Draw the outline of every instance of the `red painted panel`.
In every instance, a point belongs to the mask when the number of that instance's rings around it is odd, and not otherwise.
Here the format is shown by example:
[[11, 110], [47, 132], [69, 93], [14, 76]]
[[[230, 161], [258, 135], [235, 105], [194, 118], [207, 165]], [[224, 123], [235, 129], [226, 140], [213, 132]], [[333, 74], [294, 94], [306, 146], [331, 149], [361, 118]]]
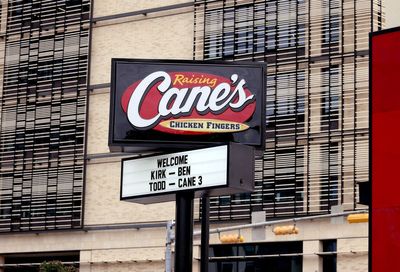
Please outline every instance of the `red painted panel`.
[[372, 204], [371, 208], [372, 268], [372, 272], [391, 271], [397, 271], [400, 257], [400, 28], [398, 31], [382, 32], [372, 36], [372, 50], [371, 67], [372, 83], [371, 87], [372, 97], [372, 121], [371, 125], [372, 133]]

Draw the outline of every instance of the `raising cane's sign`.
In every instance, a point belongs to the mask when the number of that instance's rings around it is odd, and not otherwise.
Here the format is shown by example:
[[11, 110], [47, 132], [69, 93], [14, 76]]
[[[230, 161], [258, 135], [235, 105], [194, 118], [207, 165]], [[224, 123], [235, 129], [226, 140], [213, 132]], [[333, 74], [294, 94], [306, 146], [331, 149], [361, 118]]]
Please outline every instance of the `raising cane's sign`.
[[111, 97], [110, 134], [109, 142], [111, 149], [139, 147], [175, 147], [184, 145], [188, 146], [199, 146], [214, 143], [236, 142], [262, 148], [264, 132], [264, 71], [263, 66], [256, 64], [215, 63], [179, 61], [154, 61], [113, 59], [112, 64]]

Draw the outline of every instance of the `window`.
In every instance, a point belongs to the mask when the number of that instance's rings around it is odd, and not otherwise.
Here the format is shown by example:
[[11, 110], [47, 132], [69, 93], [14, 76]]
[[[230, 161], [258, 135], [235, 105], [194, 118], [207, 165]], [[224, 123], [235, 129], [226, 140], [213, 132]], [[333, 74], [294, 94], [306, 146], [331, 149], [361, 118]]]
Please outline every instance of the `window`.
[[267, 134], [271, 136], [278, 135], [295, 135], [293, 134], [304, 132], [305, 95], [305, 75], [304, 71], [296, 71], [298, 72], [284, 73], [280, 73], [274, 76], [267, 76], [267, 105], [266, 112]]
[[293, 73], [286, 73], [284, 74], [278, 74], [277, 79], [277, 115], [281, 115], [284, 116], [288, 115], [295, 114], [296, 110], [296, 75]]
[[328, 144], [321, 144], [321, 149], [320, 151], [321, 155], [321, 159], [320, 163], [324, 173], [320, 177], [320, 204], [321, 210], [325, 210], [330, 211], [331, 207], [339, 203], [339, 162], [339, 146], [338, 142], [332, 142]]
[[242, 193], [240, 194], [236, 194], [231, 196], [231, 199], [232, 203], [237, 204], [250, 204], [251, 197], [251, 193]]
[[339, 121], [340, 97], [339, 99], [341, 84], [340, 86], [339, 69], [339, 65], [334, 65], [329, 68], [325, 68], [321, 69], [322, 82], [321, 85], [321, 131], [334, 130], [338, 129]]
[[285, 48], [292, 47], [296, 45], [297, 38], [296, 31], [296, 25], [291, 25], [282, 26], [278, 26], [278, 47], [281, 48]]
[[236, 44], [235, 53], [238, 54], [245, 54], [253, 52], [253, 44], [254, 40], [253, 29], [253, 5], [247, 5], [245, 6], [239, 6], [235, 11], [234, 24], [236, 36], [235, 37], [235, 46]]
[[257, 26], [255, 29], [255, 47], [254, 49], [256, 53], [264, 52], [265, 50], [265, 27], [263, 26]]
[[276, 48], [276, 35], [277, 29], [276, 31], [276, 26], [267, 26], [266, 29], [266, 37], [267, 41], [266, 46], [268, 50], [275, 50]]
[[[273, 243], [249, 243], [238, 245], [214, 245], [210, 246], [210, 255], [209, 272], [251, 272], [264, 271], [267, 267], [269, 272], [302, 272], [302, 242], [277, 242]], [[271, 258], [271, 255], [275, 255], [277, 254], [293, 254], [293, 256], [285, 257], [275, 257]], [[256, 258], [247, 258], [255, 255], [259, 256]], [[235, 259], [236, 255], [239, 259]], [[295, 253], [301, 253], [298, 255]]]
[[[39, 264], [45, 261], [58, 261], [72, 263], [79, 263], [79, 252], [52, 252], [50, 253], [31, 253], [19, 254], [7, 255], [4, 260], [4, 264], [10, 264], [4, 268], [4, 272], [35, 272], [39, 271]], [[74, 264], [73, 267], [79, 268], [79, 264]]]
[[323, 46], [328, 46], [332, 43], [337, 43], [339, 42], [340, 34], [340, 19], [339, 15], [332, 15], [330, 16], [325, 16], [324, 18], [323, 25], [322, 40]]
[[322, 254], [322, 260], [323, 272], [336, 272], [337, 270], [337, 252], [336, 254], [337, 248], [337, 240], [323, 240], [322, 242], [323, 252], [327, 254]]
[[223, 18], [222, 19], [223, 14], [222, 10], [212, 10], [206, 12], [205, 17], [205, 37], [204, 52], [205, 58], [209, 59], [216, 58], [221, 58], [221, 44], [220, 38], [221, 40], [222, 34], [220, 28], [222, 26]]
[[[305, 46], [305, 24], [301, 23], [296, 20], [296, 11], [298, 6], [304, 5], [303, 1], [285, 0], [287, 1], [259, 3], [248, 5], [240, 5], [232, 7], [227, 7], [223, 9], [214, 9], [205, 11], [205, 30], [204, 59], [210, 59], [221, 58], [228, 59], [244, 55], [276, 52], [277, 49], [297, 49]], [[299, 51], [303, 56], [305, 51]], [[291, 13], [288, 17], [288, 9]]]
[[322, 35], [321, 39], [322, 47], [322, 54], [329, 54], [334, 53], [339, 51], [339, 45], [341, 32], [340, 31], [341, 15], [340, 4], [340, 0], [322, 0]]

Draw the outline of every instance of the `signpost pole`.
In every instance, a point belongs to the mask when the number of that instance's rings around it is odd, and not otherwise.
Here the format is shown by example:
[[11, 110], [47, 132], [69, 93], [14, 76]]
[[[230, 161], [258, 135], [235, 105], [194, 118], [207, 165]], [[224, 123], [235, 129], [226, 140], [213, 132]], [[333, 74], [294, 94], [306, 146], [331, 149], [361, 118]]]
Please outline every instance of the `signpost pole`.
[[194, 192], [176, 192], [176, 223], [175, 230], [176, 228], [175, 239], [175, 272], [192, 272], [193, 246], [193, 209]]
[[201, 200], [202, 205], [201, 216], [201, 255], [200, 272], [208, 272], [209, 256], [209, 219], [210, 205], [210, 201], [209, 196], [203, 196]]

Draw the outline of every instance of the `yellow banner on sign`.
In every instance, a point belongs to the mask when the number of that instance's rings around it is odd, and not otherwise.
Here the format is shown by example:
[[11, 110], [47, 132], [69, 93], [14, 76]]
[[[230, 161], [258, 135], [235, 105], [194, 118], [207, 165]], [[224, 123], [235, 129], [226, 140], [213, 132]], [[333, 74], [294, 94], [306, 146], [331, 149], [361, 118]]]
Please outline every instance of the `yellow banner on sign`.
[[161, 126], [167, 128], [175, 130], [184, 131], [210, 133], [222, 133], [237, 132], [246, 130], [250, 127], [241, 123], [231, 121], [227, 121], [214, 119], [181, 119], [177, 120], [167, 120], [160, 123]]

